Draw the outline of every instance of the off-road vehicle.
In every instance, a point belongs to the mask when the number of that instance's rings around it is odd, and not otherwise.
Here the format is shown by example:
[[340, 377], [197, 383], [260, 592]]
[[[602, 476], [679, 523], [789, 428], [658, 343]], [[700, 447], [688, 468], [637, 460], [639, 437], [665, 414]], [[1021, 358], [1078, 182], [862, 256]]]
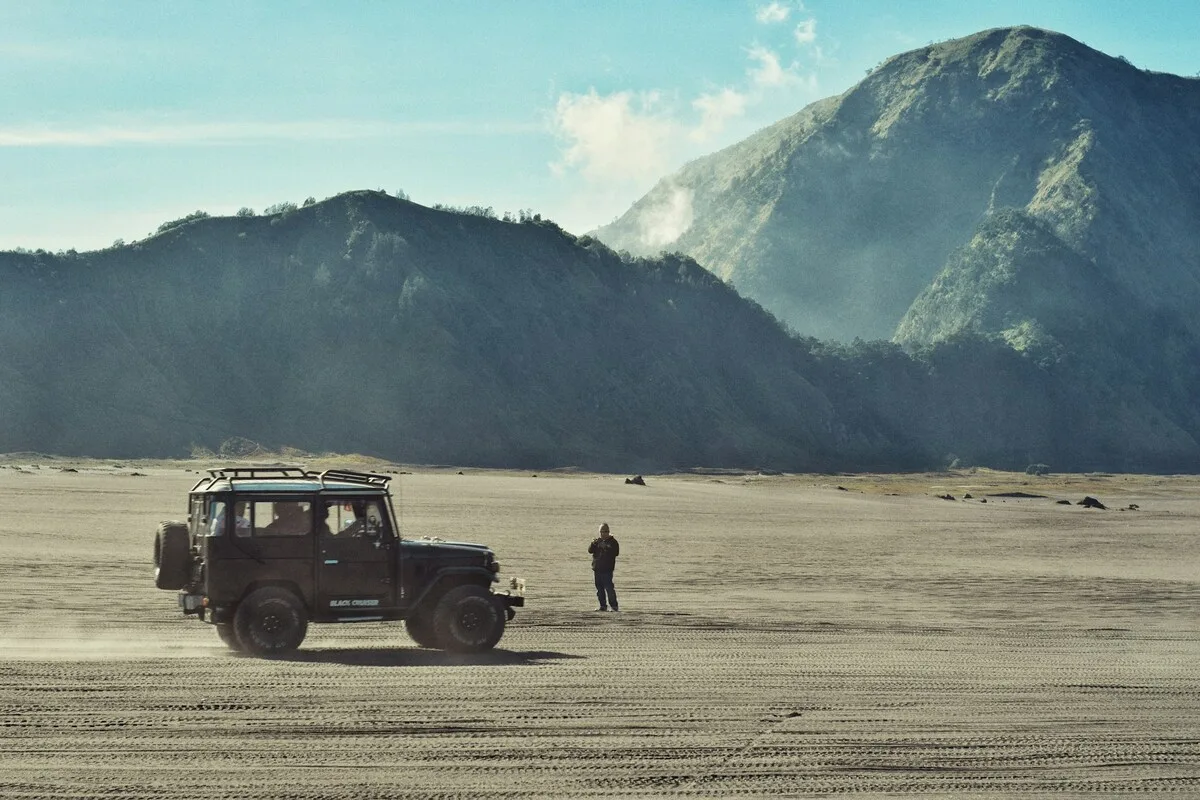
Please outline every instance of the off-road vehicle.
[[213, 468], [190, 489], [187, 522], [161, 522], [154, 540], [155, 586], [177, 591], [181, 611], [214, 626], [220, 639], [232, 649], [262, 656], [286, 654], [301, 645], [309, 623], [403, 620], [412, 639], [420, 646], [458, 652], [476, 652], [493, 648], [524, 599], [524, 582], [513, 577], [502, 594], [493, 590], [501, 572], [493, 551], [483, 545], [427, 539], [401, 539], [386, 475], [343, 470], [311, 471], [302, 467], [272, 465]]

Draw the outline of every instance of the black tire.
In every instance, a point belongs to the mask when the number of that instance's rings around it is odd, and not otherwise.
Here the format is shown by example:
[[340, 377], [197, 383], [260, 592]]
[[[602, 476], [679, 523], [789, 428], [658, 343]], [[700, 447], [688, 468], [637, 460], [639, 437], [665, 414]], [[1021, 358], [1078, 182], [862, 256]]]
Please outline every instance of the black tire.
[[233, 651], [242, 652], [244, 649], [237, 637], [236, 631], [232, 623], [216, 623], [214, 626], [220, 641]]
[[409, 635], [419, 647], [432, 649], [440, 649], [440, 645], [435, 635], [431, 621], [428, 614], [419, 613], [405, 620], [405, 626]]
[[177, 522], [164, 522], [159, 525], [155, 535], [154, 548], [155, 584], [159, 589], [182, 589], [190, 581], [192, 563], [188, 530], [185, 524]]
[[308, 623], [308, 614], [303, 604], [292, 592], [280, 587], [264, 587], [253, 592], [240, 603], [235, 613], [233, 625], [236, 638], [245, 652], [259, 656], [276, 656], [288, 653], [299, 647], [306, 635]]
[[504, 613], [489, 591], [477, 585], [465, 585], [450, 589], [439, 601], [433, 614], [433, 632], [441, 647], [449, 651], [464, 653], [485, 651], [493, 648], [503, 635], [506, 621]]

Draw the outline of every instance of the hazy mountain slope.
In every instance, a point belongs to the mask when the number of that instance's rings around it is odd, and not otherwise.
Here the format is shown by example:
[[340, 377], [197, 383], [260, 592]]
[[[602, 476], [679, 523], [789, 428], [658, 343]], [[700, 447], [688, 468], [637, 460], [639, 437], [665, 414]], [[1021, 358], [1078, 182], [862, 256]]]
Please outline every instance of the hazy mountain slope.
[[[685, 257], [623, 258], [593, 239], [573, 237], [546, 221], [504, 222], [484, 216], [424, 208], [374, 192], [356, 192], [275, 216], [177, 221], [146, 241], [91, 254], [0, 253], [0, 449], [123, 457], [177, 455], [233, 437], [314, 451], [363, 452], [403, 461], [541, 469], [567, 465], [619, 471], [647, 471], [695, 466], [828, 470], [924, 469], [952, 462], [1014, 468], [1041, 461], [1060, 469], [1200, 469], [1196, 370], [1169, 367], [1200, 361], [1193, 337], [1164, 312], [1155, 322], [1161, 357], [1139, 359], [1115, 348], [1141, 325], [1102, 325], [1114, 304], [1141, 302], [1112, 282], [1067, 282], [1085, 300], [1075, 321], [1026, 304], [1025, 275], [1041, 270], [1041, 285], [1057, 286], [1080, 265], [1045, 222], [1015, 211], [998, 212], [952, 260], [927, 303], [941, 308], [942, 328], [914, 316], [921, 337], [942, 340], [907, 352], [885, 341], [837, 345], [788, 336], [772, 317]], [[985, 331], [999, 324], [1015, 332], [1007, 340]], [[1101, 346], [1082, 350], [1088, 336]]]
[[1124, 289], [1062, 240], [1046, 224], [1027, 213], [1004, 208], [984, 220], [967, 246], [952, 254], [940, 275], [918, 296], [898, 327], [897, 340], [908, 342], [932, 342], [946, 339], [960, 332], [1001, 333], [1017, 350], [1062, 350], [1058, 337], [1074, 338], [1078, 332], [1097, 328], [1106, 317], [1119, 321], [1121, 308], [1128, 309], [1132, 299]]
[[712, 465], [757, 465], [810, 470], [849, 464], [856, 457], [852, 439], [825, 396], [803, 374], [813, 361], [770, 317], [689, 260], [627, 261], [596, 242], [578, 241], [549, 222], [513, 223], [426, 208], [372, 192], [356, 192], [282, 215], [197, 220], [139, 243], [91, 254], [0, 254], [3, 287], [0, 374], [13, 377], [0, 393], [0, 450], [42, 450], [100, 455], [172, 454], [234, 436], [313, 450], [374, 453], [409, 461], [509, 466], [641, 469]]
[[1103, 448], [1115, 453], [1123, 447], [1116, 440], [1135, 440], [1148, 452], [1175, 452], [1177, 458], [1196, 447], [1200, 421], [1200, 342], [1193, 331], [1194, 318], [1151, 300], [1064, 243], [1047, 224], [1027, 213], [1006, 208], [986, 218], [968, 245], [951, 255], [944, 270], [914, 303], [899, 327], [897, 339], [912, 343], [945, 342], [963, 334], [994, 335], [1033, 361], [1054, 365], [1062, 419], [1082, 437], [1111, 439]]
[[[677, 249], [692, 256], [803, 333], [843, 339], [892, 337], [903, 315], [956, 249], [966, 245], [985, 216], [1005, 207], [1019, 208], [1044, 221], [1063, 241], [1120, 286], [1144, 300], [1182, 311], [1200, 299], [1200, 173], [1200, 81], [1144, 72], [1064, 36], [1031, 28], [997, 29], [909, 52], [888, 60], [845, 94], [819, 103], [740, 144], [695, 162], [662, 182], [625, 215], [596, 233], [605, 242], [637, 252]], [[691, 224], [672, 240], [646, 238], [647, 219], [656, 208], [685, 208], [691, 197]]]

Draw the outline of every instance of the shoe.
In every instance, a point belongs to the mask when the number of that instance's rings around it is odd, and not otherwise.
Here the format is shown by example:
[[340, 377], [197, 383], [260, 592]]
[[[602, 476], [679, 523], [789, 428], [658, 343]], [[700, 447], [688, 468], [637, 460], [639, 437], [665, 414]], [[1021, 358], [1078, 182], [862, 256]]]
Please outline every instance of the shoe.
[[619, 609], [616, 607], [611, 608], [612, 612], [619, 612]]
[[596, 609], [595, 610], [595, 611], [600, 612], [606, 612], [608, 609], [604, 607], [600, 607]]

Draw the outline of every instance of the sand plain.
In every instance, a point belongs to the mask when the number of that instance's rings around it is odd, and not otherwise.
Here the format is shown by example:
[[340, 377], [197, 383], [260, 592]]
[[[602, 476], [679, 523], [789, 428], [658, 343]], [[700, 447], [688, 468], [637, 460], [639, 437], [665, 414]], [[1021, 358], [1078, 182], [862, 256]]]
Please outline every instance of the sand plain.
[[[1157, 794], [1200, 798], [1200, 476], [1030, 476], [981, 470], [925, 475], [647, 475], [645, 487], [625, 485], [624, 476], [405, 468], [393, 484], [406, 535], [487, 542], [510, 573], [527, 578], [530, 597], [494, 653], [463, 658], [417, 649], [398, 624], [315, 626], [294, 659], [265, 661], [229, 654], [211, 628], [178, 614], [173, 593], [154, 589], [150, 559], [155, 524], [181, 515], [199, 464], [11, 459], [0, 468], [0, 798], [111, 798], [684, 797], [1112, 797]], [[596, 613], [586, 547], [603, 519], [623, 546], [616, 576], [622, 612]], [[1103, 501], [1107, 511], [1076, 505], [1086, 495]]]

